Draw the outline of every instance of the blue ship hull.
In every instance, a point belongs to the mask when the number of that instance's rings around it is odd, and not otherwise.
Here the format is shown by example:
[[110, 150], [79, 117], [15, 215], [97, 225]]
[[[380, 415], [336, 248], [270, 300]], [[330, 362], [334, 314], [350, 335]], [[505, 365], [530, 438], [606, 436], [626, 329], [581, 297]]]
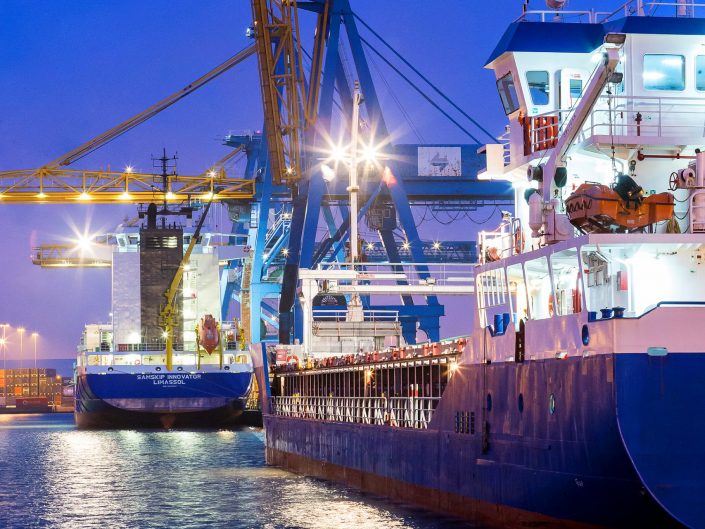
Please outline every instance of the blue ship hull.
[[[701, 498], [705, 492], [705, 450], [700, 446], [705, 433], [705, 353], [669, 354], [660, 358], [639, 354], [619, 354], [540, 361], [462, 366], [450, 381], [426, 431], [378, 425], [340, 423], [269, 415], [264, 416], [268, 462], [296, 471], [345, 482], [358, 487], [493, 527], [640, 527], [644, 528], [705, 527], [705, 509]], [[473, 413], [476, 418], [474, 431], [457, 434], [457, 412]]]
[[200, 373], [130, 373], [82, 374], [77, 377], [75, 405], [75, 418], [78, 428], [214, 428], [236, 425], [240, 421], [250, 389], [252, 374], [247, 372]]

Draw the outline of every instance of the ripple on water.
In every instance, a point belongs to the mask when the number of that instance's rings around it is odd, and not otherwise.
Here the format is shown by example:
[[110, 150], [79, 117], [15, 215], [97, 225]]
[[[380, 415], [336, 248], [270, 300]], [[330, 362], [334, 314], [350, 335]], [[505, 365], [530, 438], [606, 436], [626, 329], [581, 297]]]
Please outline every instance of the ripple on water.
[[0, 528], [115, 529], [200, 529], [204, 528], [321, 529], [352, 527], [356, 529], [402, 528], [417, 529], [442, 529], [468, 527], [464, 524], [439, 518], [424, 511], [413, 510], [333, 484], [299, 476], [265, 465], [263, 435], [260, 430], [218, 431], [79, 431], [74, 428], [71, 414], [0, 416]]

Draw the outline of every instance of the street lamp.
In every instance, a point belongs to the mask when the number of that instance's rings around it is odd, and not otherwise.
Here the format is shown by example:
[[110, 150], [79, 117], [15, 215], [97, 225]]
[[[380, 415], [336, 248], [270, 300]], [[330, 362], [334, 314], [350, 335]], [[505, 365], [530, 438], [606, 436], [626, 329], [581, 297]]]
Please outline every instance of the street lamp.
[[32, 332], [31, 336], [34, 342], [34, 365], [35, 371], [37, 368], [37, 342], [38, 336], [39, 336], [37, 332]]
[[23, 336], [26, 328], [20, 327], [16, 329], [20, 336], [20, 361], [19, 366], [21, 370], [22, 368], [23, 354]]
[[[7, 407], [7, 389], [8, 377], [6, 367], [6, 339], [4, 336], [0, 339], [0, 347], [3, 351], [3, 398], [4, 396], [3, 405]], [[3, 335], [5, 334], [5, 329], [7, 326], [7, 324], [2, 324], [3, 330]]]

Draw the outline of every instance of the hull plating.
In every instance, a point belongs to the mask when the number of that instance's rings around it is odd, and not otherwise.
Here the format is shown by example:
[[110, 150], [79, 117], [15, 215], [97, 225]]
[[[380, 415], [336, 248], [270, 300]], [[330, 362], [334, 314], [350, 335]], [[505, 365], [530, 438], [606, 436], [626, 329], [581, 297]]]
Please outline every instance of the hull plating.
[[[77, 379], [75, 412], [76, 424], [80, 428], [210, 428], [234, 425], [239, 423], [250, 387], [251, 373], [205, 373], [198, 377], [167, 379], [165, 374], [155, 378], [150, 375], [124, 374], [98, 374], [80, 375]], [[165, 379], [179, 382], [166, 384]]]
[[[265, 415], [268, 461], [411, 501], [423, 490], [435, 491], [419, 504], [483, 524], [508, 527], [559, 520], [577, 524], [612, 527], [682, 527], [678, 520], [693, 527], [704, 527], [699, 498], [705, 488], [705, 464], [694, 440], [702, 438], [704, 404], [695, 381], [705, 366], [705, 354], [671, 354], [658, 360], [642, 354], [621, 354], [554, 360], [462, 366], [450, 381], [428, 430], [403, 429], [386, 426], [338, 423]], [[474, 413], [476, 428], [468, 433], [455, 433], [455, 422], [458, 412]], [[681, 397], [664, 397], [683, 384], [692, 384]], [[682, 424], [674, 433], [671, 423], [679, 417]], [[666, 443], [675, 432], [682, 441]], [[378, 490], [378, 483], [387, 483], [387, 489]], [[698, 423], [690, 433], [688, 423]]]

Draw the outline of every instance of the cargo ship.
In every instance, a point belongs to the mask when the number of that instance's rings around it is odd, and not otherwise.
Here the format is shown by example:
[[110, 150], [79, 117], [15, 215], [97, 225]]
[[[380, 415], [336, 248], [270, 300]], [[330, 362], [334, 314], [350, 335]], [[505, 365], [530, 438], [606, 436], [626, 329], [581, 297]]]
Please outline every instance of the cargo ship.
[[[412, 265], [331, 264], [299, 272], [304, 322], [303, 342], [266, 347], [255, 358], [267, 404], [264, 416], [267, 462], [295, 471], [330, 479], [472, 521], [482, 527], [638, 527], [642, 528], [705, 527], [705, 396], [705, 343], [696, 328], [705, 316], [705, 120], [705, 23], [692, 2], [629, 2], [610, 13], [565, 11], [557, 0], [540, 12], [527, 9], [508, 27], [486, 64], [493, 73], [508, 125], [501, 142], [485, 146], [486, 168], [477, 178], [511, 181], [516, 189], [514, 213], [506, 213], [497, 229], [479, 233], [480, 262], [468, 273], [448, 265], [419, 270]], [[469, 291], [467, 317], [473, 319], [471, 335], [412, 346], [398, 339], [399, 323], [392, 314], [377, 314], [360, 306], [358, 300], [375, 292], [441, 296], [465, 286]], [[311, 301], [321, 294], [346, 297], [346, 305], [325, 313]]]
[[[225, 322], [215, 319], [222, 313], [217, 248], [212, 242], [212, 234], [166, 222], [166, 216], [159, 216], [155, 205], [151, 205], [146, 214], [146, 223], [140, 227], [126, 227], [115, 234], [112, 250], [112, 321], [108, 324], [86, 325], [79, 347], [76, 372], [75, 421], [79, 428], [216, 428], [240, 424], [251, 389], [253, 371], [251, 357], [242, 340], [241, 330], [236, 321]], [[169, 344], [163, 311], [170, 290], [173, 295], [173, 338]], [[174, 279], [178, 272], [184, 277]]]

